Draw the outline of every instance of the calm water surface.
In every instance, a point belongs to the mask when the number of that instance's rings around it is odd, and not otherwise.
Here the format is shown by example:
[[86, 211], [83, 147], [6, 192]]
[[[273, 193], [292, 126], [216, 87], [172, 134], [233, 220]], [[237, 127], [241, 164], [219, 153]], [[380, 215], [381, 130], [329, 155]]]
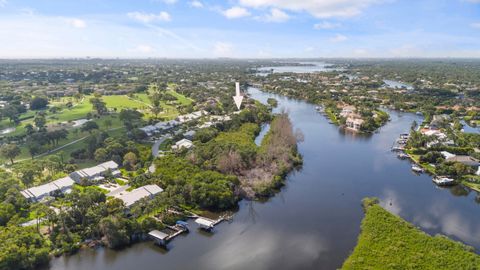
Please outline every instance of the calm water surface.
[[412, 85], [404, 83], [398, 81], [390, 80], [384, 80], [384, 82], [387, 87], [394, 88], [404, 88], [408, 90], [414, 90], [414, 87]]
[[292, 65], [294, 66], [278, 66], [266, 67], [258, 68], [259, 75], [265, 75], [269, 72], [278, 73], [311, 73], [318, 72], [339, 71], [344, 69], [338, 68], [333, 68], [332, 65], [324, 62], [301, 62], [298, 64], [304, 64], [298, 66]]
[[407, 132], [413, 120], [421, 121], [417, 115], [391, 112], [391, 121], [376, 134], [366, 137], [343, 133], [315, 111], [314, 106], [303, 102], [260, 92], [250, 87], [250, 95], [264, 103], [269, 96], [279, 100], [279, 108], [288, 110], [295, 127], [301, 129], [305, 136], [305, 141], [298, 146], [304, 158], [303, 168], [289, 176], [285, 187], [275, 197], [264, 203], [242, 201], [233, 221], [219, 225], [213, 234], [203, 233], [194, 229], [187, 235], [181, 236], [170, 242], [168, 251], [155, 246], [150, 242], [141, 243], [120, 251], [104, 249], [82, 251], [73, 256], [52, 260], [50, 269], [58, 270], [103, 269], [110, 270], [153, 269], [333, 269], [340, 267], [356, 243], [362, 218], [361, 199], [367, 196], [377, 196], [388, 210], [406, 219], [431, 234], [441, 233], [480, 248], [480, 207], [475, 200], [476, 194], [461, 187], [442, 189], [435, 187], [428, 175], [417, 176], [411, 173], [409, 161], [399, 160], [389, 149], [400, 133]]

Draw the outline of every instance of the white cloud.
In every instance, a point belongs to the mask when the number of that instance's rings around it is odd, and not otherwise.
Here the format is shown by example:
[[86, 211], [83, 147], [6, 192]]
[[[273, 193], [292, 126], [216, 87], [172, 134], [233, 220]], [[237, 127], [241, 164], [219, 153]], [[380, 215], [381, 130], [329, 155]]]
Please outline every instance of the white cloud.
[[318, 18], [341, 17], [351, 17], [359, 14], [370, 5], [382, 2], [385, 0], [304, 0], [300, 1], [282, 0], [241, 0], [239, 1], [242, 6], [256, 8], [275, 8], [293, 11], [296, 12], [306, 12]]
[[335, 42], [335, 43], [339, 42], [343, 42], [347, 40], [349, 40], [347, 39], [349, 38], [344, 35], [340, 34], [336, 34], [336, 35], [328, 40], [331, 42]]
[[404, 44], [402, 46], [390, 49], [390, 54], [395, 57], [408, 57], [414, 55], [414, 56], [418, 56], [423, 54], [423, 50], [420, 49], [416, 46], [412, 44]]
[[148, 23], [156, 21], [162, 21], [166, 22], [171, 21], [171, 17], [169, 13], [163, 11], [157, 14], [148, 13], [140, 12], [131, 12], [127, 13], [128, 17], [133, 19], [144, 23]]
[[307, 47], [303, 50], [308, 53], [312, 52], [316, 49], [314, 48], [316, 47], [310, 46]]
[[[477, 23], [473, 23], [470, 25], [473, 29], [474, 28], [480, 29], [480, 22], [475, 22]], [[480, 3], [480, 0], [479, 1]]]
[[333, 29], [341, 27], [341, 24], [337, 23], [333, 23], [326, 21], [321, 22], [316, 24], [314, 24], [314, 29], [320, 30], [329, 29]]
[[276, 8], [272, 8], [269, 14], [266, 15], [264, 19], [268, 22], [283, 22], [287, 21], [290, 17], [289, 15], [281, 10]]
[[33, 16], [35, 14], [35, 10], [31, 8], [24, 8], [20, 9], [20, 14], [22, 15]]
[[75, 28], [85, 28], [87, 25], [85, 21], [77, 18], [69, 18], [68, 20], [67, 18], [67, 23], [71, 26]]
[[131, 50], [130, 51], [134, 53], [138, 53], [145, 54], [151, 53], [155, 51], [154, 48], [149, 45], [139, 45], [137, 46]]
[[250, 12], [246, 9], [242, 7], [241, 7], [236, 6], [229, 9], [223, 11], [222, 14], [226, 17], [230, 19], [232, 19], [250, 16]]
[[262, 49], [258, 51], [256, 57], [261, 58], [271, 58], [272, 56], [271, 52], [267, 50], [262, 50]]
[[370, 54], [368, 50], [366, 49], [358, 48], [360, 49], [354, 49], [353, 51], [353, 55], [351, 56], [358, 57], [366, 57], [370, 56]]
[[198, 8], [202, 8], [204, 7], [203, 3], [197, 0], [193, 1], [191, 1], [190, 4], [192, 7]]
[[220, 57], [228, 57], [232, 56], [233, 52], [233, 46], [231, 43], [225, 42], [218, 42], [214, 44], [214, 52], [215, 56]]

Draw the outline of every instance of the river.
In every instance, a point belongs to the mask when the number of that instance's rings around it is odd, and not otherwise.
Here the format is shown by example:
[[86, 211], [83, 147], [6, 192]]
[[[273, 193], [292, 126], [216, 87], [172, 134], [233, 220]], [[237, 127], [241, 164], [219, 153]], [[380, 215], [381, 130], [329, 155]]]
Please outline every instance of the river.
[[363, 215], [360, 201], [367, 196], [378, 196], [384, 207], [431, 234], [441, 233], [480, 249], [480, 208], [475, 199], [477, 194], [459, 186], [449, 189], [436, 188], [428, 175], [417, 176], [411, 173], [409, 161], [399, 160], [389, 149], [399, 134], [408, 131], [413, 120], [421, 123], [419, 115], [390, 112], [391, 120], [377, 133], [370, 136], [359, 136], [344, 133], [317, 112], [314, 106], [305, 102], [262, 92], [250, 87], [249, 92], [252, 97], [265, 103], [268, 97], [276, 98], [279, 103], [278, 110], [286, 109], [295, 127], [303, 131], [305, 139], [298, 147], [304, 159], [303, 167], [289, 175], [285, 187], [274, 197], [265, 202], [242, 201], [232, 223], [223, 223], [216, 227], [213, 234], [198, 231], [193, 223], [191, 233], [174, 239], [170, 244], [168, 251], [156, 246], [151, 242], [140, 243], [119, 251], [104, 249], [84, 250], [72, 256], [62, 256], [51, 261], [50, 270], [104, 269], [109, 270], [154, 269], [333, 269], [340, 267], [356, 244]]

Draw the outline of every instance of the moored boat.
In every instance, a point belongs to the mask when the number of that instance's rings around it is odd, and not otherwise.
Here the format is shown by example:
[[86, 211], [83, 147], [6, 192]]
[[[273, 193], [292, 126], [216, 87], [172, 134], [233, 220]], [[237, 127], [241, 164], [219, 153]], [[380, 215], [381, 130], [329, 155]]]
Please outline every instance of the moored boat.
[[425, 170], [421, 167], [415, 164], [413, 164], [411, 170], [412, 168], [412, 171], [419, 173], [425, 172], [423, 171]]
[[439, 186], [446, 186], [453, 185], [455, 184], [455, 180], [452, 178], [450, 178], [442, 176], [437, 176], [432, 179], [433, 182]]

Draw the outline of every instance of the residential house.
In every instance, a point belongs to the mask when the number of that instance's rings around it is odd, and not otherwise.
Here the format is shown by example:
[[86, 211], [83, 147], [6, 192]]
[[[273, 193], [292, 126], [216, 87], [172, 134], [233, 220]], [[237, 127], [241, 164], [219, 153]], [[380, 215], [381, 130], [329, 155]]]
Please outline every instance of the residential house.
[[177, 150], [179, 150], [183, 148], [189, 149], [189, 148], [193, 147], [193, 145], [192, 141], [189, 140], [184, 138], [184, 139], [181, 140], [175, 143], [176, 144], [172, 146], [172, 149]]
[[353, 130], [358, 131], [360, 131], [361, 127], [364, 122], [364, 120], [360, 118], [352, 117], [348, 117], [346, 120], [346, 127]]
[[350, 115], [354, 113], [355, 113], [356, 109], [356, 107], [354, 106], [349, 105], [344, 107], [343, 107], [341, 112], [340, 115], [341, 116], [345, 118], [346, 118]]
[[58, 192], [62, 193], [66, 193], [70, 192], [73, 186], [74, 182], [69, 176], [67, 176], [48, 183], [46, 184], [34, 187], [21, 191], [21, 194], [27, 199], [33, 201], [40, 201], [46, 197], [53, 195]]
[[70, 174], [70, 176], [75, 182], [80, 183], [84, 179], [92, 182], [96, 182], [104, 179], [105, 174], [109, 171], [111, 172], [113, 176], [118, 176], [122, 174], [118, 169], [118, 164], [113, 161], [108, 161], [101, 164], [89, 168], [78, 170]]
[[456, 162], [461, 163], [465, 165], [473, 167], [477, 167], [480, 166], [480, 162], [476, 159], [470, 156], [464, 155], [457, 155], [452, 157], [446, 158], [447, 163], [448, 162]]
[[164, 190], [157, 185], [147, 185], [138, 188], [126, 193], [122, 194], [117, 197], [118, 198], [123, 201], [126, 207], [129, 208], [141, 199], [146, 198], [152, 199], [154, 196], [162, 192]]
[[196, 133], [196, 131], [192, 130], [186, 132], [182, 135], [187, 139], [192, 140]]

